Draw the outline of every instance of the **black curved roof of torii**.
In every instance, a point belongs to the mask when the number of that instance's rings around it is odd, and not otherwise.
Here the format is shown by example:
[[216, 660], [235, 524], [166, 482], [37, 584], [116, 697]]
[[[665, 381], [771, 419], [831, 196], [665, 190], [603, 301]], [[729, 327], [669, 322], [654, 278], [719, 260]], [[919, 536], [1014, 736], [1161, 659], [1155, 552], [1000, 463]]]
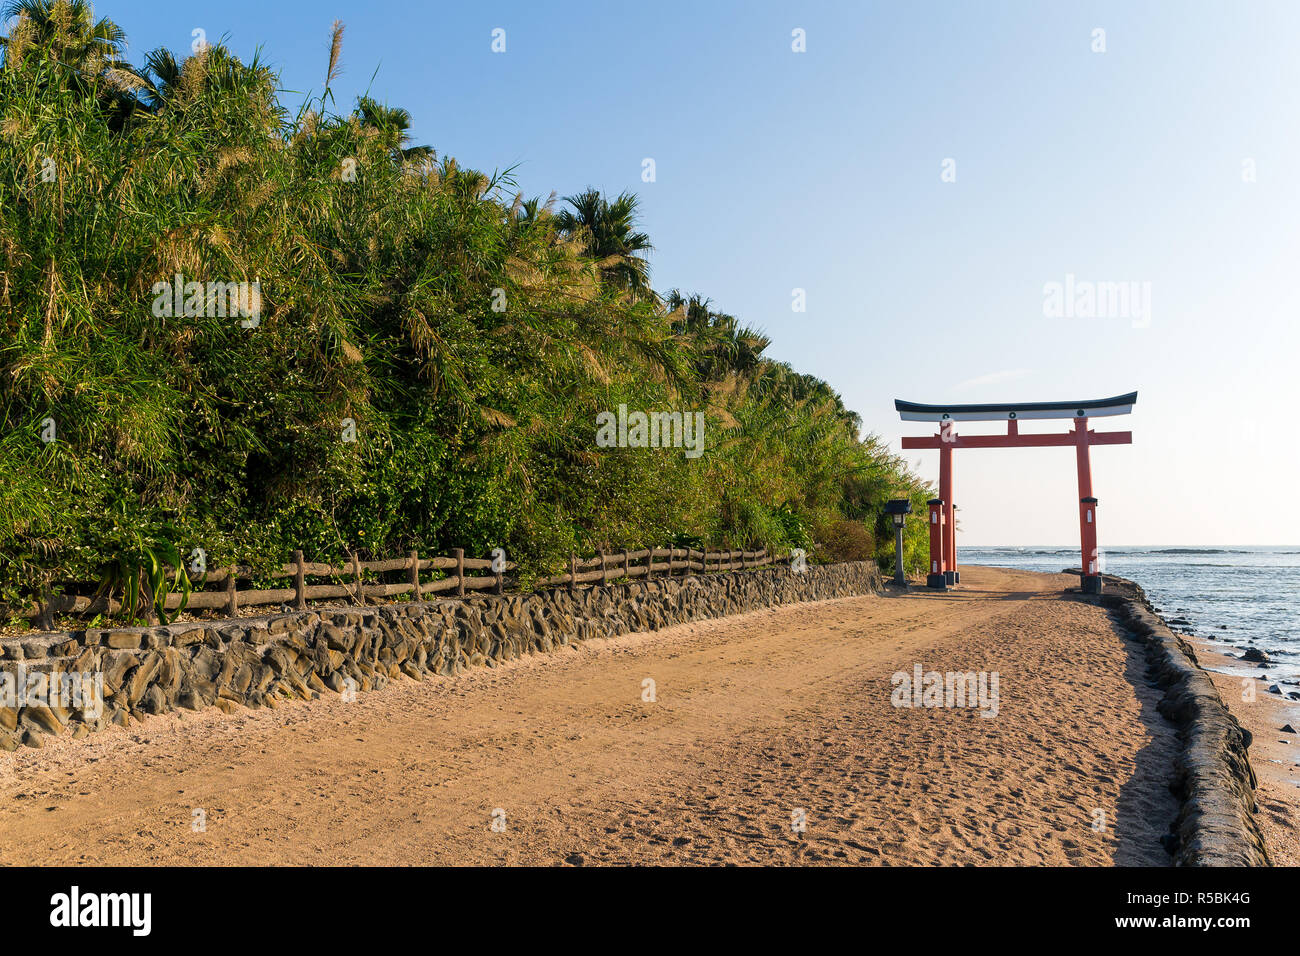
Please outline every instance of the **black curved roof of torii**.
[[960, 404], [932, 405], [895, 400], [895, 406], [903, 421], [986, 421], [1014, 419], [1066, 419], [1080, 417], [1097, 417], [1129, 414], [1137, 399], [1137, 391], [1102, 399], [1059, 402], [989, 404]]

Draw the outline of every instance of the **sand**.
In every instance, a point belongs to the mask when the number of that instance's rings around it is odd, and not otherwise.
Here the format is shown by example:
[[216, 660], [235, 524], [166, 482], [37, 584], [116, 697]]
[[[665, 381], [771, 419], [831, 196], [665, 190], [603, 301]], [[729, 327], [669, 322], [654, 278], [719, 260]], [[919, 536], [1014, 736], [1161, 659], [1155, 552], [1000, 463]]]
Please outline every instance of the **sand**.
[[[227, 716], [216, 710], [163, 717], [0, 757], [0, 862], [8, 864], [1045, 864], [1049, 865], [1168, 864], [1160, 841], [1177, 809], [1167, 787], [1176, 741], [1131, 645], [1121, 639], [1103, 609], [1059, 597], [1076, 578], [964, 567], [961, 590], [851, 598], [779, 608], [647, 634], [606, 639], [454, 677], [399, 682], [348, 703], [335, 696]], [[899, 708], [891, 703], [893, 673], [925, 670], [999, 672], [998, 714], [990, 720], [971, 708]], [[642, 700], [646, 678], [655, 681], [655, 701]]]

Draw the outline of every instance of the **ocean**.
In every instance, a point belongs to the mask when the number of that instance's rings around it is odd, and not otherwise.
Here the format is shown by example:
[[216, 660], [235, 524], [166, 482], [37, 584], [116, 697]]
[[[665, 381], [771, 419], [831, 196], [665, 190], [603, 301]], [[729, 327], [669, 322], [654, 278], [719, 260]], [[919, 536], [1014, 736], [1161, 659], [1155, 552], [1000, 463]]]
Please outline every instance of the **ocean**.
[[[1147, 547], [1104, 548], [1103, 572], [1134, 580], [1166, 619], [1181, 618], [1191, 623], [1186, 627], [1174, 625], [1176, 630], [1190, 630], [1225, 655], [1239, 657], [1247, 647], [1255, 646], [1266, 652], [1276, 663], [1266, 670], [1246, 661], [1225, 671], [1279, 683], [1287, 692], [1300, 689], [1300, 547]], [[958, 564], [992, 565], [1055, 573], [1080, 564], [1079, 547], [958, 547]]]

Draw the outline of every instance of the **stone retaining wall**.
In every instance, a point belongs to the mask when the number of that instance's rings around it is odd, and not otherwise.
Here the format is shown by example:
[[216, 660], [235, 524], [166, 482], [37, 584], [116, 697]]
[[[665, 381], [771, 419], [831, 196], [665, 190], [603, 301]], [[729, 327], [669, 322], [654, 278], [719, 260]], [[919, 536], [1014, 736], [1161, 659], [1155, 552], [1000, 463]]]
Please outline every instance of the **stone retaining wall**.
[[7, 672], [18, 693], [41, 673], [56, 687], [65, 676], [96, 675], [102, 680], [102, 706], [60, 706], [60, 701], [34, 702], [30, 696], [0, 702], [0, 749], [42, 745], [43, 736], [68, 731], [77, 736], [179, 708], [275, 706], [279, 700], [312, 698], [326, 692], [352, 693], [380, 687], [403, 674], [417, 680], [428, 674], [452, 675], [466, 667], [506, 660], [586, 639], [654, 629], [789, 603], [865, 594], [880, 589], [880, 576], [872, 561], [809, 567], [803, 574], [780, 568], [707, 575], [501, 596], [477, 595], [465, 598], [369, 607], [326, 608], [254, 618], [125, 629], [97, 629], [0, 640], [0, 681]]
[[1231, 715], [1206, 671], [1200, 667], [1191, 646], [1173, 632], [1155, 612], [1141, 588], [1131, 581], [1105, 576], [1106, 594], [1101, 599], [1133, 637], [1145, 643], [1150, 673], [1166, 692], [1157, 709], [1178, 728], [1181, 749], [1176, 759], [1173, 788], [1182, 805], [1170, 833], [1170, 849], [1178, 865], [1207, 866], [1266, 866], [1271, 864], [1260, 829], [1254, 818], [1256, 779], [1247, 754], [1251, 736]]

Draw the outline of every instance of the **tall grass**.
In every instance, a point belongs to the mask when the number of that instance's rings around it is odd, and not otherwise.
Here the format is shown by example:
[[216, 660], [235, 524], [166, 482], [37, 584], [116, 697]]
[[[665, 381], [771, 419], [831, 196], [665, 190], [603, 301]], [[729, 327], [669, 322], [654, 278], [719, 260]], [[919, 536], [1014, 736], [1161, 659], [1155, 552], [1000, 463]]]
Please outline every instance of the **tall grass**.
[[[21, 604], [50, 579], [98, 579], [146, 540], [206, 551], [208, 565], [278, 563], [297, 546], [317, 557], [502, 546], [529, 569], [555, 569], [569, 551], [689, 537], [732, 546], [810, 542], [837, 521], [877, 522], [882, 499], [926, 491], [876, 439], [858, 440], [859, 421], [826, 384], [762, 356], [767, 340], [696, 299], [652, 294], [633, 202], [604, 203], [622, 219], [594, 224], [547, 201], [519, 196], [509, 172], [481, 174], [409, 141], [405, 111], [369, 100], [339, 111], [328, 89], [292, 117], [276, 97], [277, 77], [260, 62], [243, 63], [219, 45], [185, 58], [154, 50], [138, 68], [120, 62], [113, 31], [91, 22], [84, 4], [39, 1], [19, 4], [0, 76], [0, 601]], [[594, 416], [623, 403], [639, 409], [702, 409], [708, 413], [708, 452], [695, 460], [670, 450], [596, 448]], [[154, 286], [179, 274], [187, 281], [259, 283], [261, 312], [254, 328], [228, 315], [156, 315]], [[342, 27], [336, 23], [328, 74], [337, 71]]]

